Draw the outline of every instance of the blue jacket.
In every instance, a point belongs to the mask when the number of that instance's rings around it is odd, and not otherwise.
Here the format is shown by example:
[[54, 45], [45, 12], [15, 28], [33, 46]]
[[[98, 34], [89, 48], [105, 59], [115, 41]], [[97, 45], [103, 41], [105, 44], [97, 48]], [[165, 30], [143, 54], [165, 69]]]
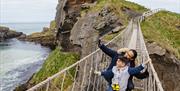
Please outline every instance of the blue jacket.
[[[103, 76], [108, 82], [110, 84], [113, 82], [111, 81], [114, 76], [113, 71], [112, 73], [112, 69], [111, 69], [101, 72], [101, 76]], [[137, 67], [129, 67], [128, 69], [128, 73], [131, 75], [135, 75], [140, 73], [140, 71], [144, 69], [144, 66], [141, 65]]]
[[118, 51], [115, 51], [106, 47], [104, 44], [103, 44], [98, 47], [106, 54], [112, 58], [111, 62], [109, 66], [106, 70], [107, 71], [102, 72], [101, 74], [105, 79], [108, 83], [111, 83], [111, 81], [114, 75], [113, 76], [112, 70], [113, 66], [117, 65], [116, 64], [117, 58], [118, 60], [118, 55], [121, 55], [116, 52]]
[[106, 69], [108, 70], [114, 68], [112, 67], [116, 65], [117, 58], [118, 60], [118, 55], [120, 55], [125, 56], [122, 54], [118, 54], [117, 51], [115, 51], [106, 47], [104, 44], [103, 44], [98, 47], [106, 54], [112, 58], [111, 62], [108, 68]]

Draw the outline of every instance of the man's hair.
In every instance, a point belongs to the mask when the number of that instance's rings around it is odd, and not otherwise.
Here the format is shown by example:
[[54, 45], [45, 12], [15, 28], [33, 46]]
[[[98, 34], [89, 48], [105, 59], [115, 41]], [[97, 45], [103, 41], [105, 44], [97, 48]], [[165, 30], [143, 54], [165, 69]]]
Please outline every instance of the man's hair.
[[129, 62], [129, 61], [126, 57], [119, 55], [118, 54], [118, 59], [122, 61], [124, 63], [125, 63], [126, 66]]
[[134, 57], [133, 55], [132, 59], [135, 60], [137, 56], [137, 51], [133, 49], [130, 49], [131, 52], [132, 50]]

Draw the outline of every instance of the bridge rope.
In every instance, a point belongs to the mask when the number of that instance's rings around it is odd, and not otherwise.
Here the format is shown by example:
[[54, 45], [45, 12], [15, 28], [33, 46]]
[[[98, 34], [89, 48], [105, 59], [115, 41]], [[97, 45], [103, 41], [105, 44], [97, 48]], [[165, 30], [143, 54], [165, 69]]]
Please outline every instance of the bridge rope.
[[[98, 48], [98, 49], [81, 59], [75, 63], [69, 66], [43, 81], [29, 89], [26, 91], [105, 91], [107, 84], [107, 82], [101, 77], [93, 74], [93, 70], [105, 70], [107, 66], [108, 66], [110, 62], [110, 58], [105, 54]], [[131, 20], [126, 28], [119, 34], [105, 45], [110, 46], [114, 45], [113, 46], [114, 49], [122, 48], [123, 47], [127, 47], [132, 49], [136, 49], [138, 53], [138, 59], [140, 63], [144, 62], [145, 61], [149, 58], [149, 56], [144, 40], [143, 36], [141, 31], [140, 22], [142, 22], [144, 18], [145, 17], [149, 16], [161, 10], [162, 9], [158, 9], [156, 10], [148, 11], [148, 13], [146, 12], [141, 16]], [[164, 91], [162, 87], [161, 83], [156, 72], [152, 63], [150, 63], [147, 67], [147, 68], [149, 72], [149, 76], [148, 78], [143, 80], [144, 84], [143, 88], [144, 90], [145, 91]], [[84, 69], [79, 69], [80, 67]], [[54, 82], [55, 83], [57, 84], [55, 86]], [[81, 75], [78, 74], [82, 73], [81, 74]]]

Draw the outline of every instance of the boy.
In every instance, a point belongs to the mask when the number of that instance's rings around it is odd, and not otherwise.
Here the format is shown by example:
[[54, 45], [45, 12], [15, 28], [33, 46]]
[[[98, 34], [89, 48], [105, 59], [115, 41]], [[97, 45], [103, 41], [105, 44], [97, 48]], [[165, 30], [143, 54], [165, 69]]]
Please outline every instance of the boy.
[[109, 70], [102, 72], [95, 71], [94, 73], [102, 76], [107, 78], [109, 76], [113, 76], [112, 80], [113, 81], [109, 82], [110, 87], [109, 87], [108, 91], [125, 91], [127, 87], [129, 77], [131, 76], [129, 75], [134, 75], [139, 73], [139, 72], [145, 68], [143, 67], [151, 61], [150, 59], [139, 66], [134, 68], [132, 68], [126, 65], [129, 63], [129, 62], [127, 58], [120, 56], [118, 56], [118, 60], [116, 62], [116, 66], [113, 66], [113, 68]]

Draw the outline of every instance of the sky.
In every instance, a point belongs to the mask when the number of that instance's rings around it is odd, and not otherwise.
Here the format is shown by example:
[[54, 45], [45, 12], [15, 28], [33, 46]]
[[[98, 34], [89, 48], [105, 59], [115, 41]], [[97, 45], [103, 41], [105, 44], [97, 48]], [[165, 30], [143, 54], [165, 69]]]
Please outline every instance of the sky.
[[6, 23], [23, 22], [49, 22], [55, 18], [56, 8], [58, 1], [59, 0], [0, 0], [0, 23]]
[[175, 12], [180, 14], [180, 0], [126, 0], [129, 1], [136, 2], [137, 3], [151, 9], [163, 8], [169, 11]]
[[[56, 5], [57, 7], [58, 0], [0, 0], [0, 23], [25, 22], [48, 22], [54, 19], [56, 12]], [[180, 13], [180, 0], [127, 0], [129, 1], [133, 1], [142, 5], [148, 8], [154, 9], [159, 8], [164, 8], [171, 11]]]

